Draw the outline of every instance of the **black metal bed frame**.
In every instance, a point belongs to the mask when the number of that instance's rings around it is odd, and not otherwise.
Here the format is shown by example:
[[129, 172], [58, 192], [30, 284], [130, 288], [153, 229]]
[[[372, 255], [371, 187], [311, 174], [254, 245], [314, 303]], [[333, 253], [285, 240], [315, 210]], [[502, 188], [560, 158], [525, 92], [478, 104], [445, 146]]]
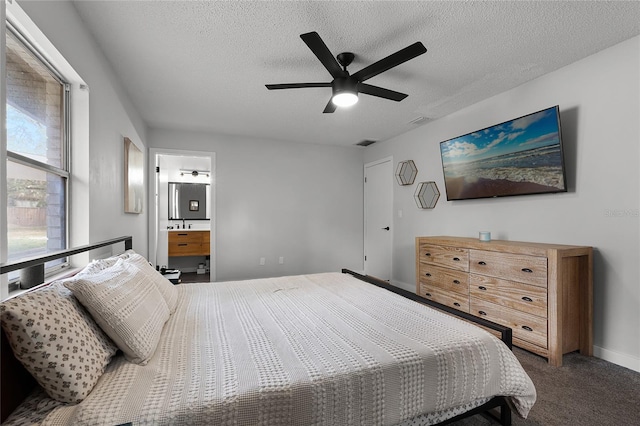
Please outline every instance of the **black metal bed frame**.
[[[17, 261], [0, 264], [0, 275], [19, 270], [27, 271], [27, 276], [32, 277], [44, 277], [44, 269], [47, 262], [64, 258], [103, 247], [113, 245], [124, 241], [125, 250], [132, 249], [132, 236], [122, 236], [98, 243], [90, 244], [74, 248], [52, 252], [44, 255], [36, 256]], [[29, 283], [29, 288], [42, 283], [40, 281], [35, 283]]]
[[[35, 381], [14, 356], [2, 330], [2, 348], [0, 396], [2, 395], [0, 421], [4, 421], [8, 416], [24, 399], [31, 391], [35, 385]], [[99, 248], [124, 242], [125, 250], [132, 249], [132, 236], [123, 236], [100, 242], [71, 249], [63, 250], [14, 262], [0, 263], [0, 275], [19, 270], [26, 270], [31, 272], [30, 276], [43, 276], [45, 262], [51, 261], [86, 252]], [[346, 273], [366, 282], [388, 290], [419, 303], [425, 304], [501, 333], [501, 339], [511, 350], [512, 346], [512, 333], [511, 329], [484, 319], [454, 309], [430, 300], [425, 299], [413, 293], [391, 285], [385, 281], [370, 276], [362, 275], [347, 269], [342, 269], [342, 273]], [[486, 403], [469, 411], [440, 423], [437, 425], [446, 425], [477, 414], [482, 414], [500, 422], [504, 426], [511, 426], [511, 411], [504, 396], [496, 396]], [[489, 411], [500, 406], [499, 417]], [[35, 287], [43, 283], [35, 283]]]
[[[512, 329], [493, 322], [450, 307], [431, 300], [420, 297], [416, 294], [392, 285], [387, 282], [371, 276], [363, 275], [347, 269], [342, 269], [342, 272], [353, 276], [361, 280], [392, 292], [422, 304], [428, 305], [453, 315], [500, 333], [501, 339], [510, 350], [512, 350]], [[503, 426], [510, 426], [512, 421], [511, 414], [511, 410], [504, 396], [496, 396], [486, 403], [471, 410], [437, 424], [438, 425], [446, 425], [479, 414], [499, 422]], [[499, 414], [495, 414], [492, 409], [500, 407]]]

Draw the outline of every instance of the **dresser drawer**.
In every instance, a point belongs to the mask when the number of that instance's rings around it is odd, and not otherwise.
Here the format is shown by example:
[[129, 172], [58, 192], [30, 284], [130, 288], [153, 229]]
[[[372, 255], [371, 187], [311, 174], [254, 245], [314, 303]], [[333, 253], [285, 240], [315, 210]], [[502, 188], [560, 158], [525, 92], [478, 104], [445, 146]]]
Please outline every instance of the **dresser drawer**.
[[419, 261], [422, 263], [435, 265], [458, 270], [465, 271], [469, 271], [469, 251], [466, 249], [455, 248], [451, 247], [426, 244], [420, 244], [419, 249]]
[[443, 268], [431, 265], [432, 264], [420, 264], [420, 282], [431, 286], [440, 288], [447, 291], [453, 291], [468, 296], [469, 292], [469, 274], [466, 272]]
[[506, 326], [512, 328], [513, 336], [546, 349], [547, 347], [547, 320], [536, 316], [503, 306], [472, 297], [470, 299], [470, 313]]
[[523, 255], [476, 250], [470, 250], [469, 257], [469, 270], [473, 273], [491, 276], [519, 282], [526, 283], [547, 288], [547, 258]]
[[465, 312], [469, 312], [469, 299], [468, 295], [464, 295], [452, 292], [448, 292], [437, 287], [421, 283], [419, 287], [420, 287], [419, 295], [422, 297]]
[[547, 318], [547, 289], [542, 287], [486, 276], [470, 274], [470, 296], [541, 317]]
[[172, 231], [174, 232], [169, 232], [168, 241], [170, 243], [196, 243], [200, 244], [202, 241], [202, 232], [187, 231], [183, 232], [178, 232]]
[[168, 249], [168, 254], [170, 257], [187, 256], [199, 256], [204, 255], [203, 250], [202, 244], [199, 242], [196, 243], [192, 242], [169, 242]]

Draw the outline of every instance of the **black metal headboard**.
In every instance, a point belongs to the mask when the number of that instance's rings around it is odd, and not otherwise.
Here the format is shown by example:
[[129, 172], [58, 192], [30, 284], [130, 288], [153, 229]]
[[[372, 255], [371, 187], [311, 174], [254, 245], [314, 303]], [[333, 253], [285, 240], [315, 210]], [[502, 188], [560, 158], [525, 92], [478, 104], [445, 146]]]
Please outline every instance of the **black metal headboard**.
[[[1, 348], [0, 370], [0, 422], [3, 422], [28, 395], [33, 389], [36, 383], [31, 375], [14, 356], [3, 330], [0, 337]], [[125, 250], [132, 249], [132, 236], [124, 236], [97, 243], [51, 253], [42, 256], [29, 258], [19, 261], [0, 264], [0, 275], [19, 270], [28, 272], [25, 276], [34, 277], [44, 277], [44, 263], [59, 259], [123, 242]], [[30, 283], [29, 287], [33, 287], [28, 291], [32, 291], [45, 284], [41, 281], [34, 283]]]

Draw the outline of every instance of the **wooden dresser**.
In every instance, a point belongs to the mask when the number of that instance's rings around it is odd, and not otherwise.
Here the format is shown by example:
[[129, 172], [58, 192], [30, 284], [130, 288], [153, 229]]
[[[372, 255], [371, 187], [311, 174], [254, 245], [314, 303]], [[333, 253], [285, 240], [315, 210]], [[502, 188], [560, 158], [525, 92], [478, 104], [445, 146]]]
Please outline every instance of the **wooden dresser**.
[[591, 357], [593, 344], [592, 339], [592, 247], [494, 240], [486, 243], [473, 238], [451, 237], [416, 237], [416, 293], [421, 296], [512, 328], [514, 345], [548, 358], [549, 363], [555, 366], [562, 366], [562, 354], [577, 350]]
[[187, 230], [183, 231], [169, 231], [168, 242], [168, 257], [187, 256], [205, 256], [210, 255], [210, 231], [196, 231]]

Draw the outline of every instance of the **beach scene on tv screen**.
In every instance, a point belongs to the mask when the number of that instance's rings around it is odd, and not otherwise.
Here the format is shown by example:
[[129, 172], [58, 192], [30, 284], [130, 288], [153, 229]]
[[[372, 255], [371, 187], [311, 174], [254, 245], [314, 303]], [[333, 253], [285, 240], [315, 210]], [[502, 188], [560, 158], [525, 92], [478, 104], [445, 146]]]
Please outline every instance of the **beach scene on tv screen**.
[[565, 191], [560, 133], [556, 108], [552, 107], [548, 109], [440, 143], [447, 196], [449, 200]]

